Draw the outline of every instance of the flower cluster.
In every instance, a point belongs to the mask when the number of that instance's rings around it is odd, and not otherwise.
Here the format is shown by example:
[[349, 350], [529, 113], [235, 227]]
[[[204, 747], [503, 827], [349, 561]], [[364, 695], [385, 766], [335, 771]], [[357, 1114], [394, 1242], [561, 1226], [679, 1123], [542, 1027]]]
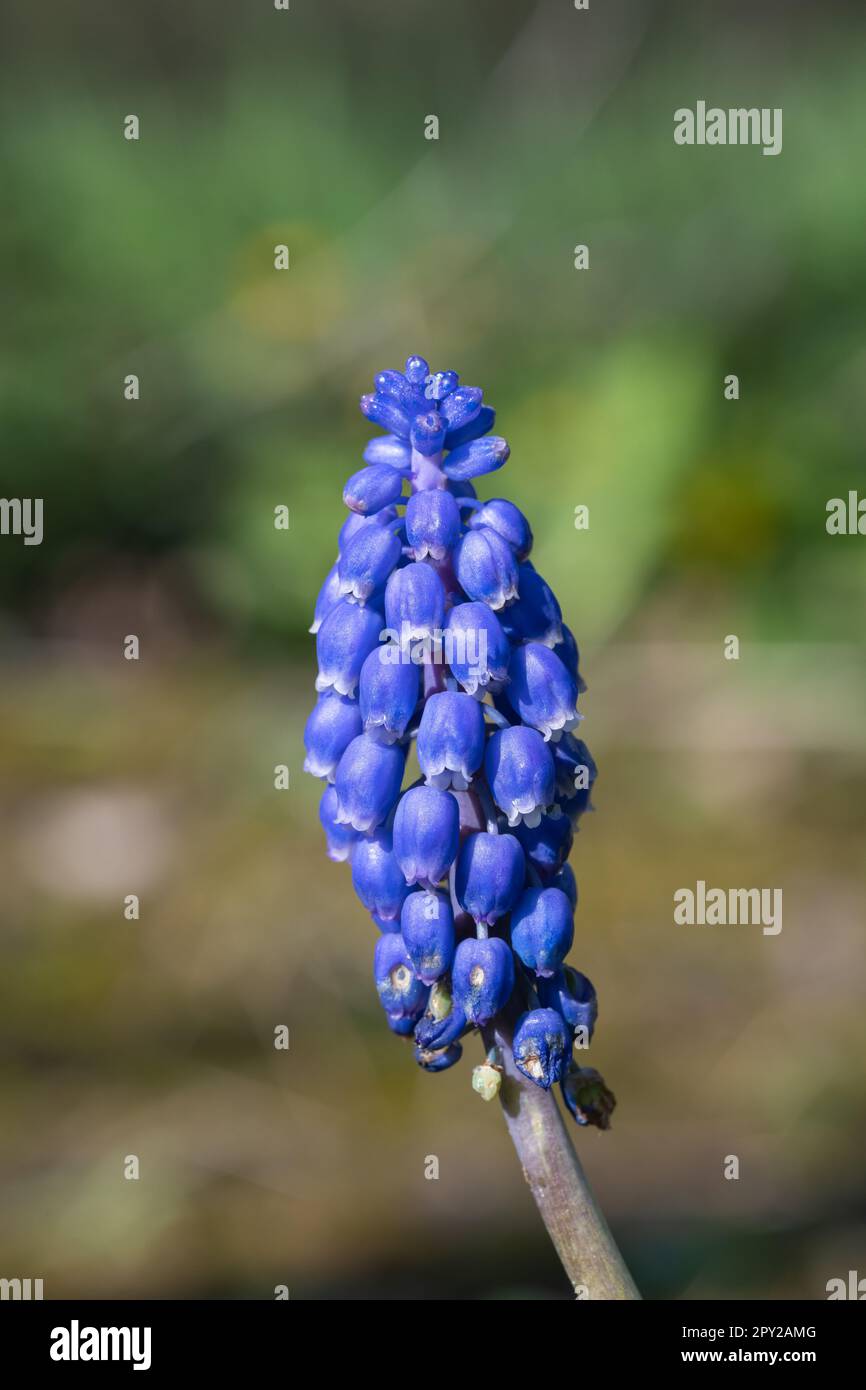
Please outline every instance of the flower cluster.
[[[534, 537], [522, 512], [506, 499], [478, 500], [473, 480], [499, 469], [509, 456], [507, 441], [491, 433], [495, 416], [477, 388], [461, 386], [455, 372], [431, 372], [425, 359], [410, 356], [403, 371], [382, 371], [360, 405], [364, 415], [384, 431], [366, 445], [363, 468], [347, 481], [342, 497], [349, 511], [339, 535], [339, 553], [315, 604], [318, 701], [305, 726], [306, 770], [327, 782], [319, 810], [331, 859], [350, 862], [354, 889], [379, 931], [373, 974], [386, 1021], [395, 1034], [414, 1038], [415, 1059], [426, 1070], [444, 1070], [460, 1059], [464, 1034], [510, 1015], [515, 1066], [541, 1088], [560, 1082], [567, 1105], [579, 1123], [605, 1123], [612, 1101], [571, 1058], [576, 1029], [588, 1043], [597, 1017], [596, 993], [588, 979], [564, 963], [573, 941], [577, 886], [567, 859], [578, 820], [588, 807], [596, 766], [576, 732], [581, 681], [578, 649], [553, 593], [529, 559]], [[496, 1049], [472, 1077], [475, 1088], [489, 1099], [499, 1089]], [[417, 759], [418, 777], [406, 773], [410, 757]]]

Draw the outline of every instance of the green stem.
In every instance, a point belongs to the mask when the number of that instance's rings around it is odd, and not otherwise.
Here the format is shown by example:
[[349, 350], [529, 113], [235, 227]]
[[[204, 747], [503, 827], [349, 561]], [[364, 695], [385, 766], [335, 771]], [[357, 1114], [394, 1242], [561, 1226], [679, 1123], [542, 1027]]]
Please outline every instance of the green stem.
[[553, 1095], [532, 1083], [520, 1073], [513, 1062], [511, 1027], [500, 1019], [482, 1032], [485, 1047], [497, 1046], [503, 1074], [500, 1098], [509, 1132], [522, 1165], [524, 1176], [566, 1273], [578, 1298], [597, 1300], [638, 1300], [640, 1295], [591, 1190]]

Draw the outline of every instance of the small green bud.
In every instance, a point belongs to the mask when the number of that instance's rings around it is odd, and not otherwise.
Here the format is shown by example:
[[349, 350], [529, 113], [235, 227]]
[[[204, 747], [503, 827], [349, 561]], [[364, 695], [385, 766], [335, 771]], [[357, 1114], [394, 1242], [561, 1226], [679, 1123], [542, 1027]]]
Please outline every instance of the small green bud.
[[440, 1021], [448, 1016], [451, 1012], [452, 1002], [450, 987], [450, 983], [440, 980], [432, 986], [427, 1006], [427, 1012], [435, 1021]]
[[501, 1085], [502, 1076], [501, 1069], [486, 1061], [473, 1069], [472, 1078], [473, 1089], [486, 1101], [491, 1101], [498, 1095]]

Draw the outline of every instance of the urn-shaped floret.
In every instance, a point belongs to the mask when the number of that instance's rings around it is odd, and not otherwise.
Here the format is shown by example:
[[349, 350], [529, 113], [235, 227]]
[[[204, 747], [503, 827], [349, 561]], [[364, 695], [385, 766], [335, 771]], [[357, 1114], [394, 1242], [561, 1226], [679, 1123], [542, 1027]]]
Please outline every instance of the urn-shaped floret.
[[515, 975], [512, 952], [506, 942], [500, 938], [476, 939], [468, 938], [457, 946], [452, 976], [454, 1006], [462, 1011], [468, 1021], [477, 1026], [483, 1026], [497, 1014], [509, 1000], [514, 986]]
[[459, 838], [459, 811], [457, 803], [449, 792], [426, 786], [418, 786], [406, 791], [398, 804], [394, 822], [394, 851], [407, 883], [434, 888], [448, 872], [457, 853]]
[[483, 761], [485, 745], [485, 725], [481, 704], [467, 694], [449, 691], [429, 695], [422, 715], [418, 732], [417, 749], [420, 767], [430, 785], [465, 790]]
[[376, 945], [374, 956], [374, 977], [382, 1006], [390, 1017], [417, 1019], [423, 1013], [430, 990], [416, 976], [402, 936], [398, 932], [380, 935]]
[[425, 984], [431, 985], [451, 970], [455, 949], [455, 935], [452, 909], [447, 895], [416, 890], [404, 900], [401, 915], [401, 932], [415, 972]]
[[457, 862], [455, 881], [456, 896], [462, 908], [480, 924], [491, 925], [512, 909], [523, 887], [525, 876], [525, 861], [523, 851], [518, 841], [512, 835], [480, 832], [467, 837], [461, 849]]
[[368, 833], [386, 821], [398, 798], [405, 765], [405, 749], [399, 745], [379, 742], [364, 732], [351, 741], [341, 758], [335, 773], [335, 784], [339, 806], [337, 818], [341, 823], [350, 825], [361, 833]]
[[514, 909], [511, 918], [511, 936], [513, 949], [525, 966], [541, 977], [551, 977], [564, 960], [573, 942], [574, 928], [571, 902], [564, 892], [554, 887], [544, 888], [530, 887], [524, 891]]
[[555, 770], [552, 756], [542, 737], [535, 729], [514, 726], [498, 731], [489, 741], [485, 755], [485, 772], [496, 803], [507, 815], [510, 827], [523, 822], [530, 826], [538, 826], [542, 814], [553, 801], [555, 789]]
[[564, 1022], [559, 1013], [552, 1009], [542, 1008], [523, 1013], [514, 1032], [513, 1052], [515, 1064], [522, 1073], [543, 1089], [547, 1089], [561, 1078], [570, 1055], [570, 1041]]

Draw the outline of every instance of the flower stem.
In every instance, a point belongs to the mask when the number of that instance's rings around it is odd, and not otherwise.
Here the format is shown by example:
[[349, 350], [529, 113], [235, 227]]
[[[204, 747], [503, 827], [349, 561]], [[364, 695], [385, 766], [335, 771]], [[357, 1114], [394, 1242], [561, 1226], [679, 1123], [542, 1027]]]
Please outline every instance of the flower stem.
[[501, 1016], [482, 1033], [486, 1050], [497, 1045], [503, 1074], [500, 1098], [509, 1133], [520, 1160], [527, 1183], [562, 1264], [578, 1298], [624, 1302], [641, 1297], [593, 1195], [553, 1095], [532, 1083], [517, 1070], [512, 1056], [512, 1026]]

